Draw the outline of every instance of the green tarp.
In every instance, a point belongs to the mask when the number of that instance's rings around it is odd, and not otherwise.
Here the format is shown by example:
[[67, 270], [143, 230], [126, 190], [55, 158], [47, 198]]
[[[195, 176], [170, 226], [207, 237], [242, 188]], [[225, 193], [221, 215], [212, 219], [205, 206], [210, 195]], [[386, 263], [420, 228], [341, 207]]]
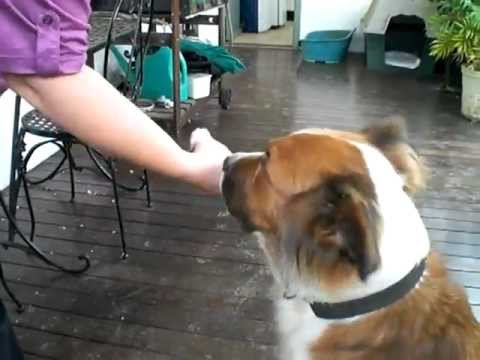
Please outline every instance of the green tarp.
[[246, 70], [245, 66], [242, 62], [223, 47], [215, 46], [197, 40], [187, 39], [180, 40], [181, 52], [192, 52], [204, 57], [222, 72], [228, 72], [233, 74], [240, 73]]

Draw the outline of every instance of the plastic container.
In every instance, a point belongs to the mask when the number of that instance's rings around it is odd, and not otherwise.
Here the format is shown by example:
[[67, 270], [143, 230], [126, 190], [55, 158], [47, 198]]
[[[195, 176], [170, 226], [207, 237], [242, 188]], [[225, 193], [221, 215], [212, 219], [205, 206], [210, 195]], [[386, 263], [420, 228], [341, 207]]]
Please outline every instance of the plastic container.
[[355, 30], [329, 30], [325, 31], [317, 31], [309, 33], [302, 42], [303, 57], [305, 61], [311, 62], [340, 63], [345, 59], [351, 42], [352, 36]]
[[[145, 56], [143, 71], [144, 69], [143, 83], [140, 94], [140, 98], [149, 99], [155, 101], [163, 96], [173, 101], [173, 66], [172, 49], [168, 47], [161, 47], [153, 53]], [[188, 100], [188, 74], [187, 63], [180, 52], [180, 96], [182, 102]], [[120, 51], [116, 46], [112, 46], [111, 49], [122, 70], [125, 74], [128, 70], [128, 60]], [[135, 79], [135, 69], [132, 70], [128, 77], [129, 84], [133, 84]]]
[[402, 51], [386, 51], [385, 54], [385, 64], [391, 66], [404, 68], [413, 70], [418, 68], [421, 64], [421, 59], [414, 54]]
[[461, 110], [463, 115], [472, 121], [476, 122], [480, 122], [480, 71], [476, 71], [463, 65], [462, 68], [463, 79], [462, 100]]
[[205, 73], [195, 73], [193, 74], [189, 74], [188, 79], [189, 77], [189, 97], [193, 99], [199, 99], [208, 97], [210, 95], [211, 83], [211, 79], [212, 75]]

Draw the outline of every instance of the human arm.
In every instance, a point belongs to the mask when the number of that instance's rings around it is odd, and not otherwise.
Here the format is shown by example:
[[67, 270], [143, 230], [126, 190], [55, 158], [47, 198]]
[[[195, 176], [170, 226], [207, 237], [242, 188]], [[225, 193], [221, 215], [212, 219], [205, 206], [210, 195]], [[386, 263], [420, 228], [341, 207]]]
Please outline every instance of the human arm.
[[47, 77], [43, 76], [5, 74], [8, 85], [35, 107], [50, 118], [59, 126], [85, 142], [101, 149], [118, 158], [122, 158], [145, 168], [192, 184], [210, 193], [218, 193], [221, 169], [224, 158], [230, 154], [227, 148], [209, 136], [199, 136], [194, 152], [185, 151], [178, 146], [173, 139], [94, 70], [84, 66], [77, 74]]

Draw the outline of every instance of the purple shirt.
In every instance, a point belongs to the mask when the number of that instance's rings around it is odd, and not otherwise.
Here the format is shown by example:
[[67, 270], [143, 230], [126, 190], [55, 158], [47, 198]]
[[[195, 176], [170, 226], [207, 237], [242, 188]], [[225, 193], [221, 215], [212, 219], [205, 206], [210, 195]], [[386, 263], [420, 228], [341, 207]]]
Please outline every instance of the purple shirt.
[[85, 63], [88, 44], [88, 32], [90, 28], [88, 22], [91, 13], [90, 0], [0, 0], [0, 94], [7, 86], [1, 73], [32, 74], [48, 76], [77, 73]]

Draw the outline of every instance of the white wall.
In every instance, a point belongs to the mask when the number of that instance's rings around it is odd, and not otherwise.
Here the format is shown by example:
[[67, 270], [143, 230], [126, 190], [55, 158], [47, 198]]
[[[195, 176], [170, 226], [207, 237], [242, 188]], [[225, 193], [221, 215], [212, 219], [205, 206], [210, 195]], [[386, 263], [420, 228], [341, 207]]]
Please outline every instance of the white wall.
[[[13, 122], [15, 99], [15, 95], [12, 91], [8, 90], [0, 97], [0, 190], [8, 186], [10, 174], [11, 154], [11, 145], [13, 126]], [[53, 154], [58, 149], [53, 145], [49, 145], [40, 148], [34, 155], [29, 162], [29, 169], [33, 168], [41, 162]], [[27, 150], [42, 139], [35, 136], [27, 135], [26, 140]], [[33, 108], [23, 99], [21, 109], [21, 116]]]
[[357, 27], [357, 31], [354, 36], [350, 49], [351, 51], [360, 52], [364, 50], [363, 39], [363, 35], [360, 28], [360, 22], [362, 18], [366, 13], [372, 1], [373, 0], [358, 0], [354, 1], [348, 0], [337, 0], [333, 1], [327, 0], [301, 0], [300, 39], [304, 39], [309, 32], [320, 30], [350, 30]]
[[[287, 11], [294, 11], [295, 9], [295, 0], [287, 0]], [[296, 0], [299, 1], [301, 0]]]

